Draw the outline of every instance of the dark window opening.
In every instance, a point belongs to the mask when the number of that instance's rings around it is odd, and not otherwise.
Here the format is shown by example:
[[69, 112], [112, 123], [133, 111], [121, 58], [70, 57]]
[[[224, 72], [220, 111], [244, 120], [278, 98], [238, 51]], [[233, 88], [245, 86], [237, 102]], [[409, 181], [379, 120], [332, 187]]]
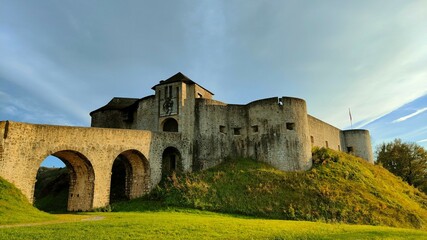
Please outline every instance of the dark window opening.
[[169, 86], [169, 98], [172, 98], [172, 86]]
[[219, 126], [219, 131], [222, 133], [226, 133], [226, 129], [225, 126], [221, 126], [223, 125]]
[[310, 136], [311, 143], [313, 146], [314, 142], [314, 137], [312, 136]]
[[353, 153], [354, 151], [353, 147], [352, 146], [348, 146], [350, 147], [347, 147], [347, 152], [349, 153]]
[[173, 118], [169, 118], [165, 120], [163, 124], [163, 131], [166, 132], [178, 132], [178, 122]]
[[326, 148], [329, 148], [328, 141], [325, 141], [325, 144]]
[[287, 123], [286, 124], [286, 128], [289, 130], [294, 130], [295, 126], [295, 123], [289, 122]]
[[338, 151], [341, 151], [340, 145], [338, 145]]
[[252, 126], [253, 133], [254, 131], [255, 133], [259, 131], [258, 126], [259, 125], [256, 125]]
[[202, 98], [203, 97], [201, 93], [197, 93], [198, 97], [198, 98]]
[[241, 133], [241, 128], [234, 128], [234, 135], [240, 135]]
[[171, 176], [173, 172], [178, 173], [182, 172], [182, 161], [180, 152], [175, 148], [173, 147], [169, 147], [164, 150], [164, 151], [162, 155], [162, 176], [165, 177]]
[[175, 171], [176, 171], [176, 160], [175, 155], [171, 155], [170, 158], [170, 170]]

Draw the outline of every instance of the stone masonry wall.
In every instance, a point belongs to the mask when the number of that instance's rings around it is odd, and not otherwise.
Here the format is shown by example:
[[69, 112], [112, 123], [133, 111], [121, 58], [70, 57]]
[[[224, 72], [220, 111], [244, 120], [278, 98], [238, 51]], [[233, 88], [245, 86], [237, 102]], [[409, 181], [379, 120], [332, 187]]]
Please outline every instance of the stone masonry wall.
[[311, 147], [317, 146], [320, 147], [325, 147], [340, 151], [344, 150], [345, 144], [344, 136], [341, 130], [314, 117], [308, 115], [308, 120], [310, 137], [310, 141]]
[[226, 157], [241, 156], [253, 157], [261, 161], [268, 162], [279, 169], [287, 171], [304, 170], [311, 167], [311, 154], [308, 142], [308, 129], [305, 103], [302, 99], [286, 98], [272, 98], [253, 102], [247, 105], [226, 105], [216, 101], [201, 99], [197, 99], [195, 110], [195, 127], [197, 146], [194, 159], [200, 163], [202, 170], [216, 165]]
[[346, 148], [352, 147], [353, 151], [351, 153], [362, 158], [366, 159], [369, 163], [374, 163], [374, 161], [369, 131], [360, 129], [356, 129], [352, 130], [347, 130], [343, 131], [343, 133], [345, 140], [345, 144]]
[[[0, 160], [0, 175], [20, 189], [30, 202], [33, 202], [34, 189], [37, 171], [42, 161], [49, 155], [57, 156], [73, 169], [78, 182], [84, 174], [87, 184], [77, 185], [74, 193], [70, 191], [68, 210], [86, 210], [107, 205], [109, 201], [111, 173], [114, 160], [120, 154], [128, 151], [139, 152], [149, 169], [146, 171], [149, 177], [140, 177], [137, 179], [143, 179], [147, 182], [136, 184], [144, 189], [131, 192], [143, 194], [147, 192], [161, 180], [161, 160], [163, 151], [169, 146], [175, 146], [180, 152], [186, 168], [190, 168], [191, 158], [187, 150], [189, 143], [182, 143], [179, 133], [154, 133], [149, 131], [133, 130], [125, 130], [97, 128], [70, 127], [46, 125], [40, 125], [12, 122], [0, 122], [2, 136], [1, 147], [3, 151]], [[7, 128], [7, 137], [5, 133]]]

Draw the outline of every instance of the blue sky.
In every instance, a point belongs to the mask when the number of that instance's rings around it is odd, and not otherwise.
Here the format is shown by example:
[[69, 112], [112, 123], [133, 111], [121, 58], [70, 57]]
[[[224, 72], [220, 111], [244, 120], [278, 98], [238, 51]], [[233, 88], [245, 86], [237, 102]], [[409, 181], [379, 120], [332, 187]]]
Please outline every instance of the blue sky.
[[0, 120], [7, 120], [77, 126], [90, 126], [89, 112], [102, 106], [115, 96], [140, 98], [152, 94], [151, 86], [180, 71], [216, 94], [215, 99], [230, 103], [246, 103], [256, 99], [278, 96], [292, 96], [306, 99], [310, 114], [343, 129], [349, 128], [348, 108], [351, 108], [354, 126], [370, 129], [374, 145], [397, 138], [427, 146], [427, 1], [362, 1], [273, 1], [230, 0], [224, 1], [112, 1], [74, 0], [70, 1], [44, 0], [32, 1], [0, 0]]

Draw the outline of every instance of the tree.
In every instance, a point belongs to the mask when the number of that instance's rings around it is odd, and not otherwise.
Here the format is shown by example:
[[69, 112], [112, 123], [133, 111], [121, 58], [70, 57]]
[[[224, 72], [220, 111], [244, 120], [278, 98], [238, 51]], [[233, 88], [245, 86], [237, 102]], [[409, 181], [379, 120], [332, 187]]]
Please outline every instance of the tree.
[[401, 177], [405, 181], [414, 186], [427, 193], [427, 153], [424, 148], [414, 143], [403, 143], [400, 139], [396, 139], [392, 142], [388, 143], [384, 143], [378, 146], [376, 150], [377, 159], [376, 164], [381, 165], [395, 175]]

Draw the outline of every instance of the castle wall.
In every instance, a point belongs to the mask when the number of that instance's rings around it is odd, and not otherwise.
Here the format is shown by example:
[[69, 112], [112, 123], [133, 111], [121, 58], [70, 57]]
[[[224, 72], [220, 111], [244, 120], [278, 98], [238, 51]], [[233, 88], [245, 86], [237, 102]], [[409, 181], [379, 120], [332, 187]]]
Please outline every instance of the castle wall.
[[99, 111], [92, 114], [91, 126], [93, 127], [108, 128], [127, 129], [131, 129], [133, 124], [129, 121], [125, 121], [128, 117], [128, 113], [123, 111], [117, 110], [105, 110], [103, 111]]
[[197, 99], [194, 111], [194, 147], [194, 170], [202, 169], [206, 169], [216, 165], [229, 155], [231, 139], [230, 124], [228, 120], [228, 108], [227, 106], [215, 101], [204, 99]]
[[[249, 110], [249, 126], [251, 133], [249, 140], [250, 145], [249, 149], [254, 150], [249, 155], [268, 163], [277, 168], [285, 171], [306, 170], [311, 167], [311, 152], [309, 142], [306, 105], [304, 100], [295, 98], [284, 97], [282, 98], [274, 98], [256, 101], [248, 104]], [[253, 132], [256, 125], [259, 133]]]
[[355, 130], [347, 130], [343, 131], [343, 133], [345, 141], [345, 145], [347, 149], [347, 153], [348, 152], [364, 159], [371, 163], [374, 163], [374, 161], [371, 143], [369, 131], [367, 130], [357, 129], [353, 129]]
[[198, 161], [202, 169], [208, 168], [217, 164], [226, 157], [244, 156], [256, 158], [261, 161], [267, 162], [281, 170], [290, 171], [307, 169], [311, 167], [311, 154], [308, 137], [308, 128], [305, 101], [300, 99], [290, 98], [281, 98], [279, 103], [279, 98], [272, 98], [253, 102], [247, 105], [232, 105], [218, 104], [219, 102], [199, 99], [196, 101], [195, 118], [197, 148], [194, 159]]
[[157, 131], [158, 115], [158, 111], [156, 101], [156, 99], [153, 95], [152, 97], [140, 100], [138, 104], [137, 112], [135, 113], [136, 117], [132, 123], [132, 129], [139, 129], [144, 130]]
[[310, 137], [310, 141], [311, 147], [317, 146], [320, 147], [325, 147], [340, 151], [346, 150], [342, 148], [345, 146], [344, 136], [341, 130], [312, 116], [308, 115], [308, 121]]

